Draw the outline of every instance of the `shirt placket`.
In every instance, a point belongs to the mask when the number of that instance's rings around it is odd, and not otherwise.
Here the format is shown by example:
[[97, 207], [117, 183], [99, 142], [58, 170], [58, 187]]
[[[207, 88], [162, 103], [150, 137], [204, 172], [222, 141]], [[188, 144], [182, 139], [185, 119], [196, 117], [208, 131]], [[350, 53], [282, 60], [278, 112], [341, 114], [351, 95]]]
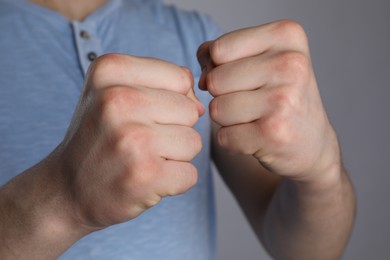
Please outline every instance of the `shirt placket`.
[[96, 24], [92, 22], [82, 22], [72, 21], [72, 25], [73, 31], [79, 62], [84, 74], [86, 74], [91, 63], [93, 61], [100, 55], [102, 55], [101, 42], [97, 34], [96, 28]]

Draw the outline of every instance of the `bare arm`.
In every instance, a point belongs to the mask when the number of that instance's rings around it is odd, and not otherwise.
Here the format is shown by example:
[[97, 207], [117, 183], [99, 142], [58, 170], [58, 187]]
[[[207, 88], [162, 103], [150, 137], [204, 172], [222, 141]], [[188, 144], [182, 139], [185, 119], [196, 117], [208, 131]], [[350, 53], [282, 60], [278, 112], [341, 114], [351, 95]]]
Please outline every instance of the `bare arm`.
[[193, 78], [189, 70], [160, 60], [115, 54], [101, 56], [93, 63], [88, 75], [80, 102], [65, 138], [53, 153], [40, 163], [16, 177], [10, 182], [0, 188], [0, 259], [54, 259], [85, 235], [112, 225], [131, 220], [159, 202], [165, 196], [173, 196], [185, 192], [195, 184], [197, 179], [197, 172], [191, 161], [201, 149], [201, 137], [192, 127], [204, 111], [203, 107], [193, 94]]
[[64, 190], [65, 185], [60, 180], [55, 178], [53, 161], [49, 158], [21, 174], [0, 189], [0, 259], [54, 259], [58, 256], [78, 240], [93, 231], [82, 226], [80, 222], [68, 212], [74, 212], [71, 206]]
[[[294, 21], [284, 20], [260, 26], [238, 30], [224, 35], [212, 42], [207, 42], [200, 46], [198, 56], [203, 72], [200, 83], [201, 88], [209, 91], [214, 97], [210, 104], [210, 116], [217, 126], [214, 132], [214, 158], [223, 178], [235, 195], [257, 234], [271, 255], [278, 259], [336, 259], [341, 255], [351, 231], [355, 210], [354, 193], [342, 164], [337, 136], [326, 115], [312, 68], [307, 38], [303, 28]], [[224, 149], [237, 156], [228, 155]]]
[[330, 173], [335, 175], [335, 179], [329, 181], [329, 186], [325, 184], [318, 185], [309, 183], [305, 184], [284, 179], [264, 169], [258, 161], [252, 156], [229, 154], [214, 142], [213, 157], [217, 167], [224, 181], [233, 193], [257, 236], [269, 253], [276, 259], [337, 259], [342, 254], [352, 228], [355, 210], [355, 202], [354, 193], [350, 182], [345, 172], [342, 168], [338, 172]]

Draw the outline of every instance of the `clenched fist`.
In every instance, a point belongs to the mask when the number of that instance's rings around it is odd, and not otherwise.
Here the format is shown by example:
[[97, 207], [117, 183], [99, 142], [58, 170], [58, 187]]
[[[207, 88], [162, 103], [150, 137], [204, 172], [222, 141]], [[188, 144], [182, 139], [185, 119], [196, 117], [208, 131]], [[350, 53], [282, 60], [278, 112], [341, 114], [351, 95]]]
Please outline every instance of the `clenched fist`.
[[98, 229], [134, 218], [160, 201], [162, 197], [180, 194], [186, 191], [197, 182], [197, 170], [190, 162], [201, 150], [201, 137], [192, 127], [205, 110], [193, 93], [193, 79], [190, 70], [156, 59], [134, 57], [116, 54], [101, 56], [92, 64], [87, 77], [83, 93], [67, 134], [64, 140], [55, 152], [61, 174], [69, 194], [69, 200], [80, 222], [86, 226]]
[[327, 178], [322, 174], [340, 163], [338, 142], [334, 131], [324, 110], [311, 64], [307, 39], [304, 31], [300, 25], [292, 21], [284, 20], [260, 26], [240, 30], [226, 34], [214, 41], [205, 43], [198, 49], [198, 59], [202, 68], [203, 72], [200, 82], [200, 88], [208, 90], [214, 97], [210, 105], [210, 116], [220, 127], [217, 133], [218, 144], [232, 152], [253, 155], [264, 167], [279, 175], [297, 180], [310, 180], [317, 177]]

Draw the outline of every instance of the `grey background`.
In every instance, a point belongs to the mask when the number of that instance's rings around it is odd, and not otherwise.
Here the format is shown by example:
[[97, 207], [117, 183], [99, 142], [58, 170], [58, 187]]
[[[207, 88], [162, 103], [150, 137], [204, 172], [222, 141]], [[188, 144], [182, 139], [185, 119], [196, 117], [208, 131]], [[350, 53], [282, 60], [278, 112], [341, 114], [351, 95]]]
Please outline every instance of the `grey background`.
[[[260, 24], [283, 18], [292, 18], [301, 23], [306, 30], [310, 41], [313, 62], [324, 103], [341, 141], [344, 161], [356, 188], [358, 199], [358, 215], [353, 235], [343, 258], [352, 260], [369, 259], [390, 259], [390, 223], [390, 204], [388, 200], [390, 196], [389, 182], [390, 144], [390, 50], [390, 0], [328, 0], [324, 1], [308, 0], [197, 0], [166, 0], [186, 8], [195, 9], [209, 13], [226, 30]], [[261, 248], [232, 197], [218, 178], [215, 186], [217, 190], [219, 260], [270, 259]]]

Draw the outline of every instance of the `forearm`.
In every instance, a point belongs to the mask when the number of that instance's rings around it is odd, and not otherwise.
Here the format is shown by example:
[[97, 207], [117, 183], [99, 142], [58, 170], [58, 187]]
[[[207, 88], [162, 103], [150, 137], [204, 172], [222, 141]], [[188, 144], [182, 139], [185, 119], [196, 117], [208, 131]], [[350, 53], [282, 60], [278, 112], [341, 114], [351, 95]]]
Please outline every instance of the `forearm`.
[[77, 226], [77, 221], [68, 217], [71, 210], [62, 193], [63, 185], [59, 182], [59, 178], [54, 178], [55, 175], [50, 172], [47, 162], [43, 162], [21, 174], [0, 189], [0, 259], [54, 259], [84, 235], [86, 235], [86, 231]]
[[333, 169], [328, 172], [327, 180], [316, 183], [312, 182], [296, 182], [285, 179], [279, 186], [271, 202], [267, 211], [261, 227], [258, 233], [270, 254], [276, 259], [339, 259], [348, 240], [352, 228], [355, 211], [355, 199], [353, 189], [345, 171], [342, 167], [337, 169]]

